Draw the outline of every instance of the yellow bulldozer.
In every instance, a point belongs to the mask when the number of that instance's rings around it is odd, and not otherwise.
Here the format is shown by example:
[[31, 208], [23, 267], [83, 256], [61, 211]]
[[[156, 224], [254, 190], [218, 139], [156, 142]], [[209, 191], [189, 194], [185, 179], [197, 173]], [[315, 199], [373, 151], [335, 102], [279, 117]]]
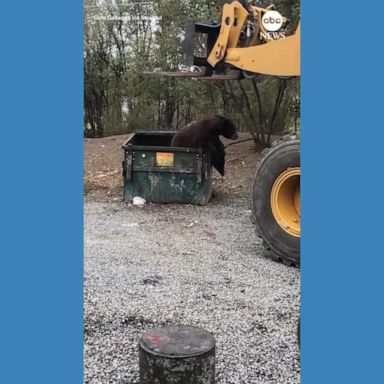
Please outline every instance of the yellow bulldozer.
[[[192, 78], [197, 80], [214, 81], [249, 78], [257, 74], [261, 74], [286, 78], [300, 76], [300, 22], [293, 33], [287, 34], [289, 20], [284, 17], [271, 5], [263, 7], [254, 5], [252, 1], [243, 0], [226, 3], [222, 9], [221, 21], [217, 23], [193, 23], [187, 28], [184, 44], [184, 61], [202, 70], [190, 72], [160, 72], [161, 75], [177, 78]], [[257, 232], [270, 252], [271, 257], [288, 265], [300, 266], [300, 139], [296, 136], [284, 136], [264, 151], [254, 177], [251, 195], [252, 216]], [[198, 55], [194, 52], [194, 42], [196, 35], [205, 35], [206, 56]]]

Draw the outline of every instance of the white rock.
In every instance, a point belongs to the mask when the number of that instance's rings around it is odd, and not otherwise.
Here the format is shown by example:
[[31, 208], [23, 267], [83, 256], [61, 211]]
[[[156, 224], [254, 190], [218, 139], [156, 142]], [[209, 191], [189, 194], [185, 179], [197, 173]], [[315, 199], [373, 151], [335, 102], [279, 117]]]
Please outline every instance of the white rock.
[[133, 205], [142, 206], [146, 203], [146, 200], [144, 198], [137, 196], [136, 195], [133, 199]]

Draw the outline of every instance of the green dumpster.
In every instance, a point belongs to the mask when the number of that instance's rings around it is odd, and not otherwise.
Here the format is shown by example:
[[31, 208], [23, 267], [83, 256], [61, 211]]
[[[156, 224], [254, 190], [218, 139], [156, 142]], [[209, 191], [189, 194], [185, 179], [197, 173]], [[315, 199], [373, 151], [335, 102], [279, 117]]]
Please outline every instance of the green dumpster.
[[135, 196], [140, 196], [148, 202], [159, 203], [182, 203], [204, 205], [208, 203], [212, 195], [211, 162], [210, 153], [204, 153], [201, 148], [189, 148], [171, 147], [170, 145], [174, 132], [139, 132], [134, 134], [123, 144], [124, 156], [123, 166], [124, 186], [124, 201], [131, 202]]

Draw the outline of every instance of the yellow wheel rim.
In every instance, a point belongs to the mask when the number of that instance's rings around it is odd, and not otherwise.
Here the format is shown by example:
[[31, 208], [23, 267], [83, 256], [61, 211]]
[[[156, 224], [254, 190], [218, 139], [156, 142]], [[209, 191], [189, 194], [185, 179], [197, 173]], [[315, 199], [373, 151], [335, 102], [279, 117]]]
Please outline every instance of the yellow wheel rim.
[[289, 234], [296, 237], [300, 237], [300, 167], [295, 167], [286, 170], [279, 175], [272, 186], [271, 197], [271, 205], [273, 216], [282, 229]]

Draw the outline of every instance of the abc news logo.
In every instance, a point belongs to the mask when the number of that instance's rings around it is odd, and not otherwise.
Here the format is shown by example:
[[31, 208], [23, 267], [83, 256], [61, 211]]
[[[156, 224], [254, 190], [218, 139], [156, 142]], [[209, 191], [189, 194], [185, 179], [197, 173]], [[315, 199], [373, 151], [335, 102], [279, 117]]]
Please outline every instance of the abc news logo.
[[262, 22], [263, 26], [267, 32], [268, 33], [268, 37], [274, 39], [285, 38], [285, 36], [284, 32], [279, 32], [279, 31], [282, 27], [284, 22], [284, 18], [283, 17], [279, 12], [275, 11], [267, 11], [264, 15], [262, 19]]

